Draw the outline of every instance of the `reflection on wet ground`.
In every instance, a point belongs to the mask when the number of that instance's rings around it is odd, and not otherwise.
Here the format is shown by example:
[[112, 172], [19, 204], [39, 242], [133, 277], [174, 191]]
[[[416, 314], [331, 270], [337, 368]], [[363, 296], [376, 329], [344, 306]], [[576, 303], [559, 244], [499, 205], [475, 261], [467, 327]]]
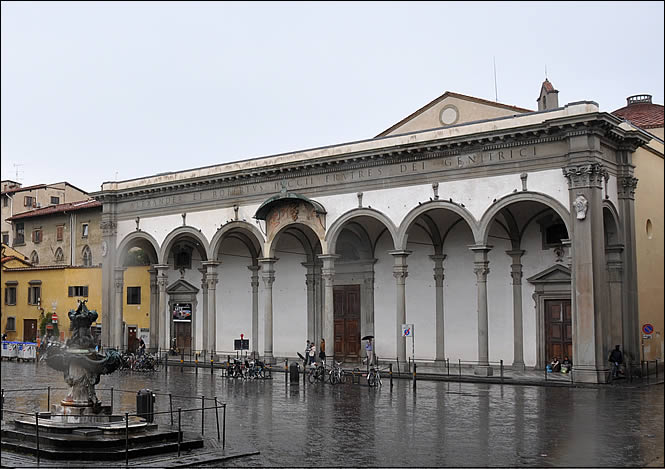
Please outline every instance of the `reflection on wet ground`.
[[[226, 462], [227, 466], [532, 466], [591, 466], [595, 467], [642, 466], [664, 458], [664, 385], [634, 387], [570, 388], [420, 381], [415, 391], [409, 381], [396, 379], [393, 389], [386, 383], [379, 389], [356, 385], [303, 384], [287, 385], [282, 374], [276, 374], [274, 380], [241, 381], [222, 378], [218, 373], [171, 368], [168, 374], [117, 373], [102, 377], [98, 388], [132, 391], [114, 393], [115, 413], [136, 411], [136, 390], [147, 387], [158, 393], [173, 393], [173, 408], [200, 408], [200, 396], [217, 397], [228, 404], [227, 423], [227, 446], [251, 446], [261, 451], [260, 455]], [[65, 396], [62, 375], [47, 367], [24, 363], [2, 362], [2, 382], [3, 389], [20, 389], [53, 386], [51, 403]], [[4, 408], [47, 409], [46, 392], [9, 392]], [[190, 430], [201, 432], [200, 412], [190, 412], [183, 417], [183, 425]], [[216, 422], [213, 410], [205, 415], [205, 437], [216, 437]], [[157, 395], [155, 411], [168, 411], [169, 396]], [[156, 418], [160, 425], [170, 425], [170, 416], [166, 414]], [[99, 391], [100, 397], [108, 404], [110, 391]], [[177, 396], [199, 396], [198, 401]]]

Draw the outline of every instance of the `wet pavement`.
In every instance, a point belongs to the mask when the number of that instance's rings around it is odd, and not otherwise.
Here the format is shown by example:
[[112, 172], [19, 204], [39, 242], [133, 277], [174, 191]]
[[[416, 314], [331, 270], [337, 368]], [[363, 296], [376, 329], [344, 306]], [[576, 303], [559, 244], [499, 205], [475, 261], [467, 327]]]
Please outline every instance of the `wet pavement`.
[[[227, 466], [393, 466], [483, 467], [492, 466], [543, 467], [547, 466], [590, 467], [663, 466], [664, 438], [664, 388], [662, 384], [648, 386], [560, 387], [419, 381], [415, 390], [409, 380], [395, 380], [393, 390], [385, 378], [381, 388], [354, 385], [304, 384], [301, 377], [299, 385], [286, 384], [284, 374], [275, 374], [273, 380], [234, 380], [221, 377], [219, 369], [211, 376], [210, 369], [175, 368], [159, 373], [120, 372], [102, 377], [98, 389], [114, 388], [115, 413], [136, 412], [136, 390], [150, 387], [156, 394], [156, 412], [169, 411], [169, 397], [160, 393], [173, 393], [173, 408], [201, 409], [201, 395], [216, 397], [227, 404], [226, 448], [255, 448], [261, 454], [223, 462]], [[1, 385], [5, 390], [52, 387], [51, 402], [57, 402], [66, 394], [62, 374], [42, 365], [2, 361]], [[48, 408], [46, 391], [7, 392], [5, 407], [33, 411]], [[183, 413], [182, 424], [185, 430], [201, 432], [201, 414], [199, 410]], [[207, 410], [204, 421], [205, 437], [216, 440], [217, 432], [214, 410]], [[169, 413], [156, 416], [157, 424], [169, 426]], [[106, 404], [110, 399], [110, 390], [97, 392]], [[222, 463], [216, 462], [208, 466], [219, 467]], [[198, 396], [194, 400], [180, 396]], [[215, 442], [209, 448], [221, 446]], [[5, 420], [12, 418], [5, 412]]]

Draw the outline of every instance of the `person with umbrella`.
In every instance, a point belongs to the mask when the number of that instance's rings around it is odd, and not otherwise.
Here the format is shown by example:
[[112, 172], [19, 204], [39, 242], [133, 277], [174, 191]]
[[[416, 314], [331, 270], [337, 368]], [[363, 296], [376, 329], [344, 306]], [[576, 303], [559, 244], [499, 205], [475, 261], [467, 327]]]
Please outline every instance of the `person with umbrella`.
[[362, 340], [366, 340], [365, 351], [366, 351], [367, 361], [368, 368], [373, 365], [374, 357], [373, 349], [373, 345], [372, 341], [373, 337], [372, 335], [369, 335], [364, 337], [363, 336]]

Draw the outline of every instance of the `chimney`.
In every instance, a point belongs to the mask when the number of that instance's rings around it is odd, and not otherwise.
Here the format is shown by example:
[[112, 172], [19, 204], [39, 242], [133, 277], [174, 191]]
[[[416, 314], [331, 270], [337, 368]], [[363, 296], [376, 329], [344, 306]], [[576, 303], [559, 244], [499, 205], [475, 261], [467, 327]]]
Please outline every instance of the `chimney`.
[[646, 94], [639, 94], [641, 95], [637, 95], [629, 96], [627, 99], [627, 106], [629, 106], [637, 104], [652, 104], [652, 95]]
[[541, 86], [540, 94], [537, 100], [538, 106], [538, 111], [544, 111], [559, 108], [558, 99], [558, 90], [554, 89], [553, 85], [546, 79]]

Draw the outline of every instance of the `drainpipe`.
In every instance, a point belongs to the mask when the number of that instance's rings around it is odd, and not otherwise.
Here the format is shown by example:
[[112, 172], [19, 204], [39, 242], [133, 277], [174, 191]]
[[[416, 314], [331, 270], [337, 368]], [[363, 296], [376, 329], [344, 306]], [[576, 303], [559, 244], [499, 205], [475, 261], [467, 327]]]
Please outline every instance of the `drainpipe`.
[[75, 213], [71, 212], [73, 213], [70, 213], [70, 266], [74, 266], [75, 265], [74, 248], [75, 237], [74, 228], [74, 221]]

